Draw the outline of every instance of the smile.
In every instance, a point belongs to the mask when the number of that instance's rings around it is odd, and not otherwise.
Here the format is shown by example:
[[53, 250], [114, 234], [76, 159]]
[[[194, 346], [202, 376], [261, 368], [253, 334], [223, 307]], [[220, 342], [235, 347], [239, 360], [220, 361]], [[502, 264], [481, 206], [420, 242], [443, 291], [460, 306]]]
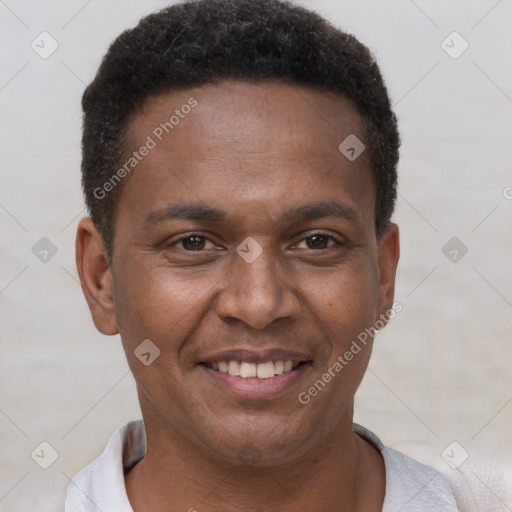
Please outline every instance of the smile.
[[206, 362], [199, 363], [197, 367], [201, 370], [210, 383], [222, 390], [240, 398], [257, 400], [270, 399], [284, 393], [293, 393], [295, 388], [304, 386], [303, 381], [307, 372], [311, 369], [313, 361], [309, 359], [281, 359], [277, 357], [273, 359], [260, 356], [254, 356], [252, 361], [243, 360], [252, 358], [239, 357], [238, 360], [230, 358], [213, 358]]
[[268, 361], [257, 363], [242, 361], [230, 360], [232, 361], [224, 361], [205, 363], [207, 367], [219, 372], [246, 379], [252, 378], [263, 379], [267, 379], [290, 372], [299, 366], [301, 361], [286, 360]]

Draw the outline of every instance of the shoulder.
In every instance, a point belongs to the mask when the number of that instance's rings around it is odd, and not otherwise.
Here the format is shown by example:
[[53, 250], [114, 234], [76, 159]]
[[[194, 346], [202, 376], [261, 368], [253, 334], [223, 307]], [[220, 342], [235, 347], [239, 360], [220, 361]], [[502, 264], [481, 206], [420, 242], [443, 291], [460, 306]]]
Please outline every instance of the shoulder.
[[98, 510], [116, 510], [116, 512], [133, 512], [128, 499], [124, 482], [124, 473], [126, 469], [132, 466], [145, 455], [145, 434], [143, 420], [136, 420], [128, 423], [117, 430], [111, 437], [101, 455], [87, 466], [78, 472], [71, 480], [67, 491], [65, 503], [65, 512], [94, 512]]
[[402, 453], [385, 446], [375, 434], [362, 426], [354, 423], [354, 431], [377, 448], [384, 459], [386, 475], [386, 493], [382, 512], [426, 512], [430, 511], [443, 512], [458, 512], [457, 506], [453, 492], [447, 479], [438, 471], [432, 467], [423, 464], [409, 457]]

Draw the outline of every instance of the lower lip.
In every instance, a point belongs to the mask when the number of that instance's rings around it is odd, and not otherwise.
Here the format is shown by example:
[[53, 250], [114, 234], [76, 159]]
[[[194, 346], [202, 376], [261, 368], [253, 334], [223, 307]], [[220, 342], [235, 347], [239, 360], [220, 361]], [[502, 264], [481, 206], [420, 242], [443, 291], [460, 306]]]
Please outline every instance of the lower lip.
[[204, 365], [199, 365], [199, 368], [215, 383], [221, 386], [239, 397], [248, 398], [263, 398], [272, 397], [289, 389], [299, 381], [310, 367], [311, 362], [298, 365], [294, 370], [266, 379], [250, 378], [244, 378], [235, 376], [212, 369]]

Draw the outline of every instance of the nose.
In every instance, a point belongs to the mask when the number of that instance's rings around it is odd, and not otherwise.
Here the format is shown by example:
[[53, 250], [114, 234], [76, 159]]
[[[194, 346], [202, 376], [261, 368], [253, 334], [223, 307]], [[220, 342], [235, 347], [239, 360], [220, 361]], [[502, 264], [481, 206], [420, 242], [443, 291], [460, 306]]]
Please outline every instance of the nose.
[[225, 321], [235, 319], [242, 322], [255, 329], [263, 329], [277, 319], [292, 318], [297, 318], [301, 310], [301, 303], [289, 286], [285, 284], [285, 280], [270, 250], [266, 249], [250, 264], [237, 254], [233, 256], [234, 260], [230, 265], [225, 285], [218, 297], [216, 308], [218, 316]]

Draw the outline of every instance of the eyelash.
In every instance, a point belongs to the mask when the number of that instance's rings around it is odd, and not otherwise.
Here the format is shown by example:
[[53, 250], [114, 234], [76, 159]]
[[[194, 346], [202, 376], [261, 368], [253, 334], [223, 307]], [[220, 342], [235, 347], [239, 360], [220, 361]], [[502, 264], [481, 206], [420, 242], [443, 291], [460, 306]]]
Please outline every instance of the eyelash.
[[[347, 245], [330, 234], [325, 232], [320, 231], [316, 231], [300, 240], [300, 242], [310, 239], [318, 235], [325, 237], [333, 241], [334, 245], [342, 247]], [[170, 243], [168, 247], [175, 247], [183, 241], [193, 237], [197, 237], [202, 238], [206, 240], [211, 241], [211, 240], [202, 234], [198, 233], [192, 232]], [[325, 250], [333, 246], [332, 245], [325, 248], [319, 249], [308, 249], [306, 250], [313, 251]], [[181, 248], [187, 252], [202, 252], [203, 250], [194, 251]]]

